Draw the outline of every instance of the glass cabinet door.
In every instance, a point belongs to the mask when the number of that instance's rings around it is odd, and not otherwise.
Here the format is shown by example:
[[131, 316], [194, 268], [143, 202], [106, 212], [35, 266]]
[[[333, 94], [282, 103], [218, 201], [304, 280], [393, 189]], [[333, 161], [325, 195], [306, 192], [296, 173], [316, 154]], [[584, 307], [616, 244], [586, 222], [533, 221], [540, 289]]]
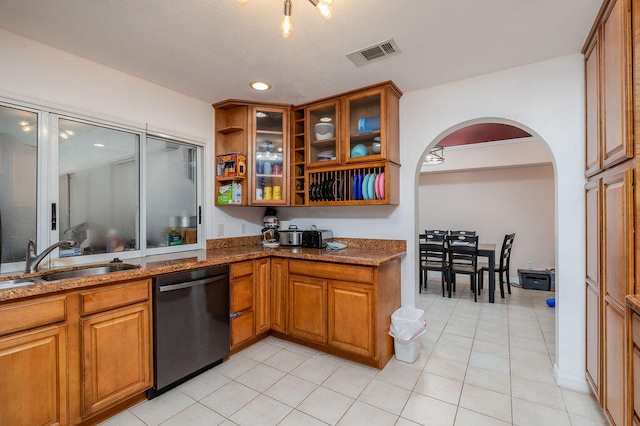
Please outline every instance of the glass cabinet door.
[[289, 197], [288, 191], [288, 119], [289, 111], [285, 108], [256, 107], [253, 109], [254, 127], [255, 131], [252, 149], [254, 174], [253, 182], [252, 205], [287, 205]]
[[339, 151], [338, 134], [339, 130], [338, 109], [338, 101], [319, 104], [308, 108], [306, 117], [308, 146], [307, 153], [307, 164], [311, 167], [317, 167], [338, 164], [340, 160], [339, 155]]
[[384, 105], [383, 92], [379, 90], [375, 90], [358, 94], [358, 95], [346, 98], [346, 106], [348, 113], [348, 139], [345, 144], [344, 154], [346, 163], [369, 161], [373, 161], [385, 158], [386, 143], [384, 132], [380, 130], [384, 128], [384, 118], [381, 105]]

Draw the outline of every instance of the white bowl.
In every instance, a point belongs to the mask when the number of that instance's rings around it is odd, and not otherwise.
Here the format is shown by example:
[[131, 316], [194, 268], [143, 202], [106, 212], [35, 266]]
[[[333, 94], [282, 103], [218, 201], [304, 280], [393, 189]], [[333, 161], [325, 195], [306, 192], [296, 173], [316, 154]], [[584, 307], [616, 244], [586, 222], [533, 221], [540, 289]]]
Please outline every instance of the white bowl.
[[315, 124], [314, 128], [315, 134], [315, 139], [320, 140], [329, 139], [334, 137], [334, 133], [335, 127], [332, 123], [325, 123], [321, 122]]

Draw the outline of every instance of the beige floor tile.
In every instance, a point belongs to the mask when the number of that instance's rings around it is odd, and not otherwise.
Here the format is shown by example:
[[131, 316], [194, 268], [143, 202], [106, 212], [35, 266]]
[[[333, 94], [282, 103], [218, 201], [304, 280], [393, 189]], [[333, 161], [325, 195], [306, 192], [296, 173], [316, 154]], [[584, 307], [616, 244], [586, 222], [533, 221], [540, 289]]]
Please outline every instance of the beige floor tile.
[[259, 395], [259, 393], [248, 387], [236, 382], [231, 382], [202, 399], [200, 402], [220, 414], [226, 417], [230, 417], [234, 413]]
[[258, 342], [239, 352], [240, 355], [258, 362], [264, 362], [268, 358], [274, 355], [282, 350], [281, 347], [270, 344], [268, 341], [263, 340]]
[[510, 335], [510, 346], [513, 347], [525, 349], [531, 351], [539, 352], [544, 353], [548, 353], [547, 346], [543, 340], [539, 340], [531, 339], [525, 337]]
[[413, 390], [413, 391], [451, 404], [458, 405], [463, 383], [461, 382], [428, 373], [423, 373], [419, 378]]
[[315, 358], [310, 358], [291, 371], [291, 374], [311, 382], [318, 384], [320, 384], [326, 380], [338, 367], [331, 363], [321, 361]]
[[549, 354], [547, 353], [536, 352], [521, 348], [511, 347], [510, 350], [510, 357], [512, 361], [520, 361], [538, 365], [551, 369], [552, 367], [552, 362], [550, 361]]
[[322, 385], [322, 386], [340, 393], [355, 399], [360, 395], [372, 379], [372, 377], [358, 373], [342, 367], [341, 367], [333, 373]]
[[354, 399], [325, 388], [319, 387], [306, 398], [297, 408], [299, 410], [313, 417], [330, 424], [335, 425], [352, 405], [354, 401]]
[[422, 425], [435, 426], [450, 426], [454, 424], [457, 406], [416, 393], [412, 393], [406, 405], [401, 414], [402, 417]]
[[380, 408], [393, 414], [399, 415], [404, 407], [411, 393], [410, 391], [378, 380], [374, 379], [369, 384], [365, 390], [360, 395], [358, 399], [359, 400], [373, 406]]
[[196, 403], [171, 418], [162, 424], [162, 426], [181, 426], [185, 425], [194, 426], [215, 426], [225, 421], [225, 418], [207, 407], [199, 403]]
[[396, 426], [420, 426], [419, 424], [407, 419], [400, 417], [399, 417], [396, 423]]
[[288, 373], [290, 372], [309, 358], [309, 356], [306, 356], [299, 353], [293, 352], [287, 349], [284, 349], [266, 359], [263, 363], [267, 365]]
[[510, 353], [509, 346], [481, 340], [475, 340], [473, 346], [472, 351], [496, 356], [502, 358], [509, 359]]
[[143, 421], [146, 425], [153, 426], [158, 425], [172, 417], [195, 403], [195, 400], [181, 392], [168, 392], [150, 400], [145, 401], [135, 406], [130, 409], [132, 413]]
[[526, 362], [511, 360], [511, 373], [512, 377], [518, 377], [538, 382], [555, 385], [556, 381], [552, 371], [548, 366], [542, 366]]
[[236, 378], [236, 381], [262, 393], [287, 374], [282, 371], [264, 364], [260, 364]]
[[318, 385], [292, 375], [287, 375], [264, 392], [264, 394], [292, 407], [295, 407], [299, 404], [318, 387]]
[[476, 330], [475, 326], [471, 327], [467, 325], [463, 324], [459, 324], [454, 322], [449, 322], [445, 327], [443, 331], [447, 333], [470, 338], [474, 337]]
[[136, 416], [129, 410], [127, 410], [122, 412], [99, 424], [101, 426], [145, 426], [146, 424]]
[[239, 354], [238, 354], [231, 357], [230, 359], [215, 367], [213, 369], [216, 373], [221, 374], [231, 379], [234, 379], [252, 368], [258, 365], [259, 363], [255, 361], [245, 357]]
[[293, 410], [278, 426], [325, 426], [328, 424], [321, 421], [307, 414], [297, 410]]
[[581, 416], [577, 414], [572, 413], [568, 413], [571, 424], [571, 426], [610, 426], [603, 414], [599, 419], [587, 418]]
[[229, 419], [240, 426], [252, 426], [256, 425], [267, 426], [275, 426], [287, 416], [292, 410], [292, 408], [264, 395], [259, 395], [232, 415]]
[[456, 335], [447, 333], [442, 333], [437, 343], [442, 344], [468, 350], [471, 350], [474, 342], [473, 338], [461, 336]]
[[459, 406], [475, 412], [480, 413], [507, 422], [511, 422], [511, 398], [507, 395], [489, 390], [466, 383], [463, 387]]
[[512, 398], [513, 418], [514, 425], [523, 426], [539, 426], [543, 425], [566, 426], [570, 426], [571, 424], [567, 411], [554, 409], [547, 406], [544, 406], [517, 398]]
[[181, 391], [195, 400], [198, 401], [231, 381], [231, 379], [220, 374], [213, 370], [209, 370], [193, 378], [177, 387], [176, 390]]
[[470, 358], [469, 365], [474, 367], [481, 368], [503, 374], [509, 374], [509, 360], [504, 358], [499, 357], [492, 355], [476, 352], [472, 352]]
[[512, 376], [512, 395], [513, 397], [556, 409], [566, 411], [560, 388], [554, 384], [549, 384], [541, 383], [517, 377]]
[[359, 401], [356, 401], [343, 416], [338, 423], [339, 426], [394, 426], [398, 418], [399, 417], [395, 415]]
[[438, 357], [447, 360], [460, 363], [468, 363], [471, 351], [469, 350], [447, 345], [439, 342], [436, 346], [431, 354], [431, 357]]
[[458, 408], [458, 409], [455, 421], [455, 426], [508, 426], [513, 423], [503, 421], [495, 418], [491, 417], [463, 408]]
[[475, 337], [476, 340], [480, 340], [490, 342], [497, 344], [505, 345], [509, 345], [509, 334], [502, 334], [497, 332], [484, 330], [477, 330]]
[[408, 390], [412, 390], [421, 372], [417, 370], [401, 365], [398, 363], [388, 363], [383, 370], [382, 370], [376, 375], [376, 379]]
[[560, 388], [567, 411], [571, 414], [576, 414], [581, 417], [593, 419], [597, 421], [603, 421], [604, 417], [602, 412], [595, 397], [592, 393], [586, 393], [564, 388]]
[[507, 374], [503, 374], [481, 368], [469, 366], [465, 375], [464, 382], [472, 385], [508, 395], [511, 395], [511, 377]]
[[423, 371], [429, 373], [437, 375], [461, 382], [463, 382], [467, 367], [467, 363], [459, 363], [435, 357], [431, 357], [428, 361]]

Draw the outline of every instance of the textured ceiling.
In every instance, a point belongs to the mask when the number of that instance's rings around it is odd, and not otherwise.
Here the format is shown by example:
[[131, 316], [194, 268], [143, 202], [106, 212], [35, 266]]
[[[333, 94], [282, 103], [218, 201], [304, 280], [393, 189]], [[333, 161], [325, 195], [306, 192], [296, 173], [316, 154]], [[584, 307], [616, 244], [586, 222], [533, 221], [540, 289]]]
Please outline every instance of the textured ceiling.
[[[0, 0], [0, 27], [32, 39], [136, 76], [209, 103], [231, 98], [299, 104], [390, 79], [406, 92], [569, 54], [579, 53], [603, 0], [335, 0], [333, 4], [334, 18], [325, 22], [307, 0], [293, 0], [293, 36], [284, 40], [278, 32], [283, 9], [282, 0], [254, 0], [243, 7], [235, 0]], [[357, 67], [346, 58], [346, 54], [393, 37], [401, 50], [400, 54]], [[274, 84], [270, 92], [258, 93], [248, 88], [248, 82], [264, 78]]]

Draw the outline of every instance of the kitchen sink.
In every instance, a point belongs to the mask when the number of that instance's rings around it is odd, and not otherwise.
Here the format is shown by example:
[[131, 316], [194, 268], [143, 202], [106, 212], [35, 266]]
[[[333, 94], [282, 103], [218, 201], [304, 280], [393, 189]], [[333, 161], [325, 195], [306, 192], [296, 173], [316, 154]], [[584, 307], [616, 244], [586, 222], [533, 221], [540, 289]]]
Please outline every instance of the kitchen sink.
[[20, 287], [28, 285], [37, 284], [43, 282], [39, 279], [35, 278], [20, 278], [18, 279], [8, 280], [4, 281], [0, 281], [0, 290], [8, 289], [13, 288]]
[[51, 272], [41, 276], [39, 278], [46, 281], [53, 281], [65, 279], [75, 278], [105, 274], [139, 268], [139, 265], [123, 264], [113, 264], [115, 265], [100, 266], [96, 266], [57, 272]]

